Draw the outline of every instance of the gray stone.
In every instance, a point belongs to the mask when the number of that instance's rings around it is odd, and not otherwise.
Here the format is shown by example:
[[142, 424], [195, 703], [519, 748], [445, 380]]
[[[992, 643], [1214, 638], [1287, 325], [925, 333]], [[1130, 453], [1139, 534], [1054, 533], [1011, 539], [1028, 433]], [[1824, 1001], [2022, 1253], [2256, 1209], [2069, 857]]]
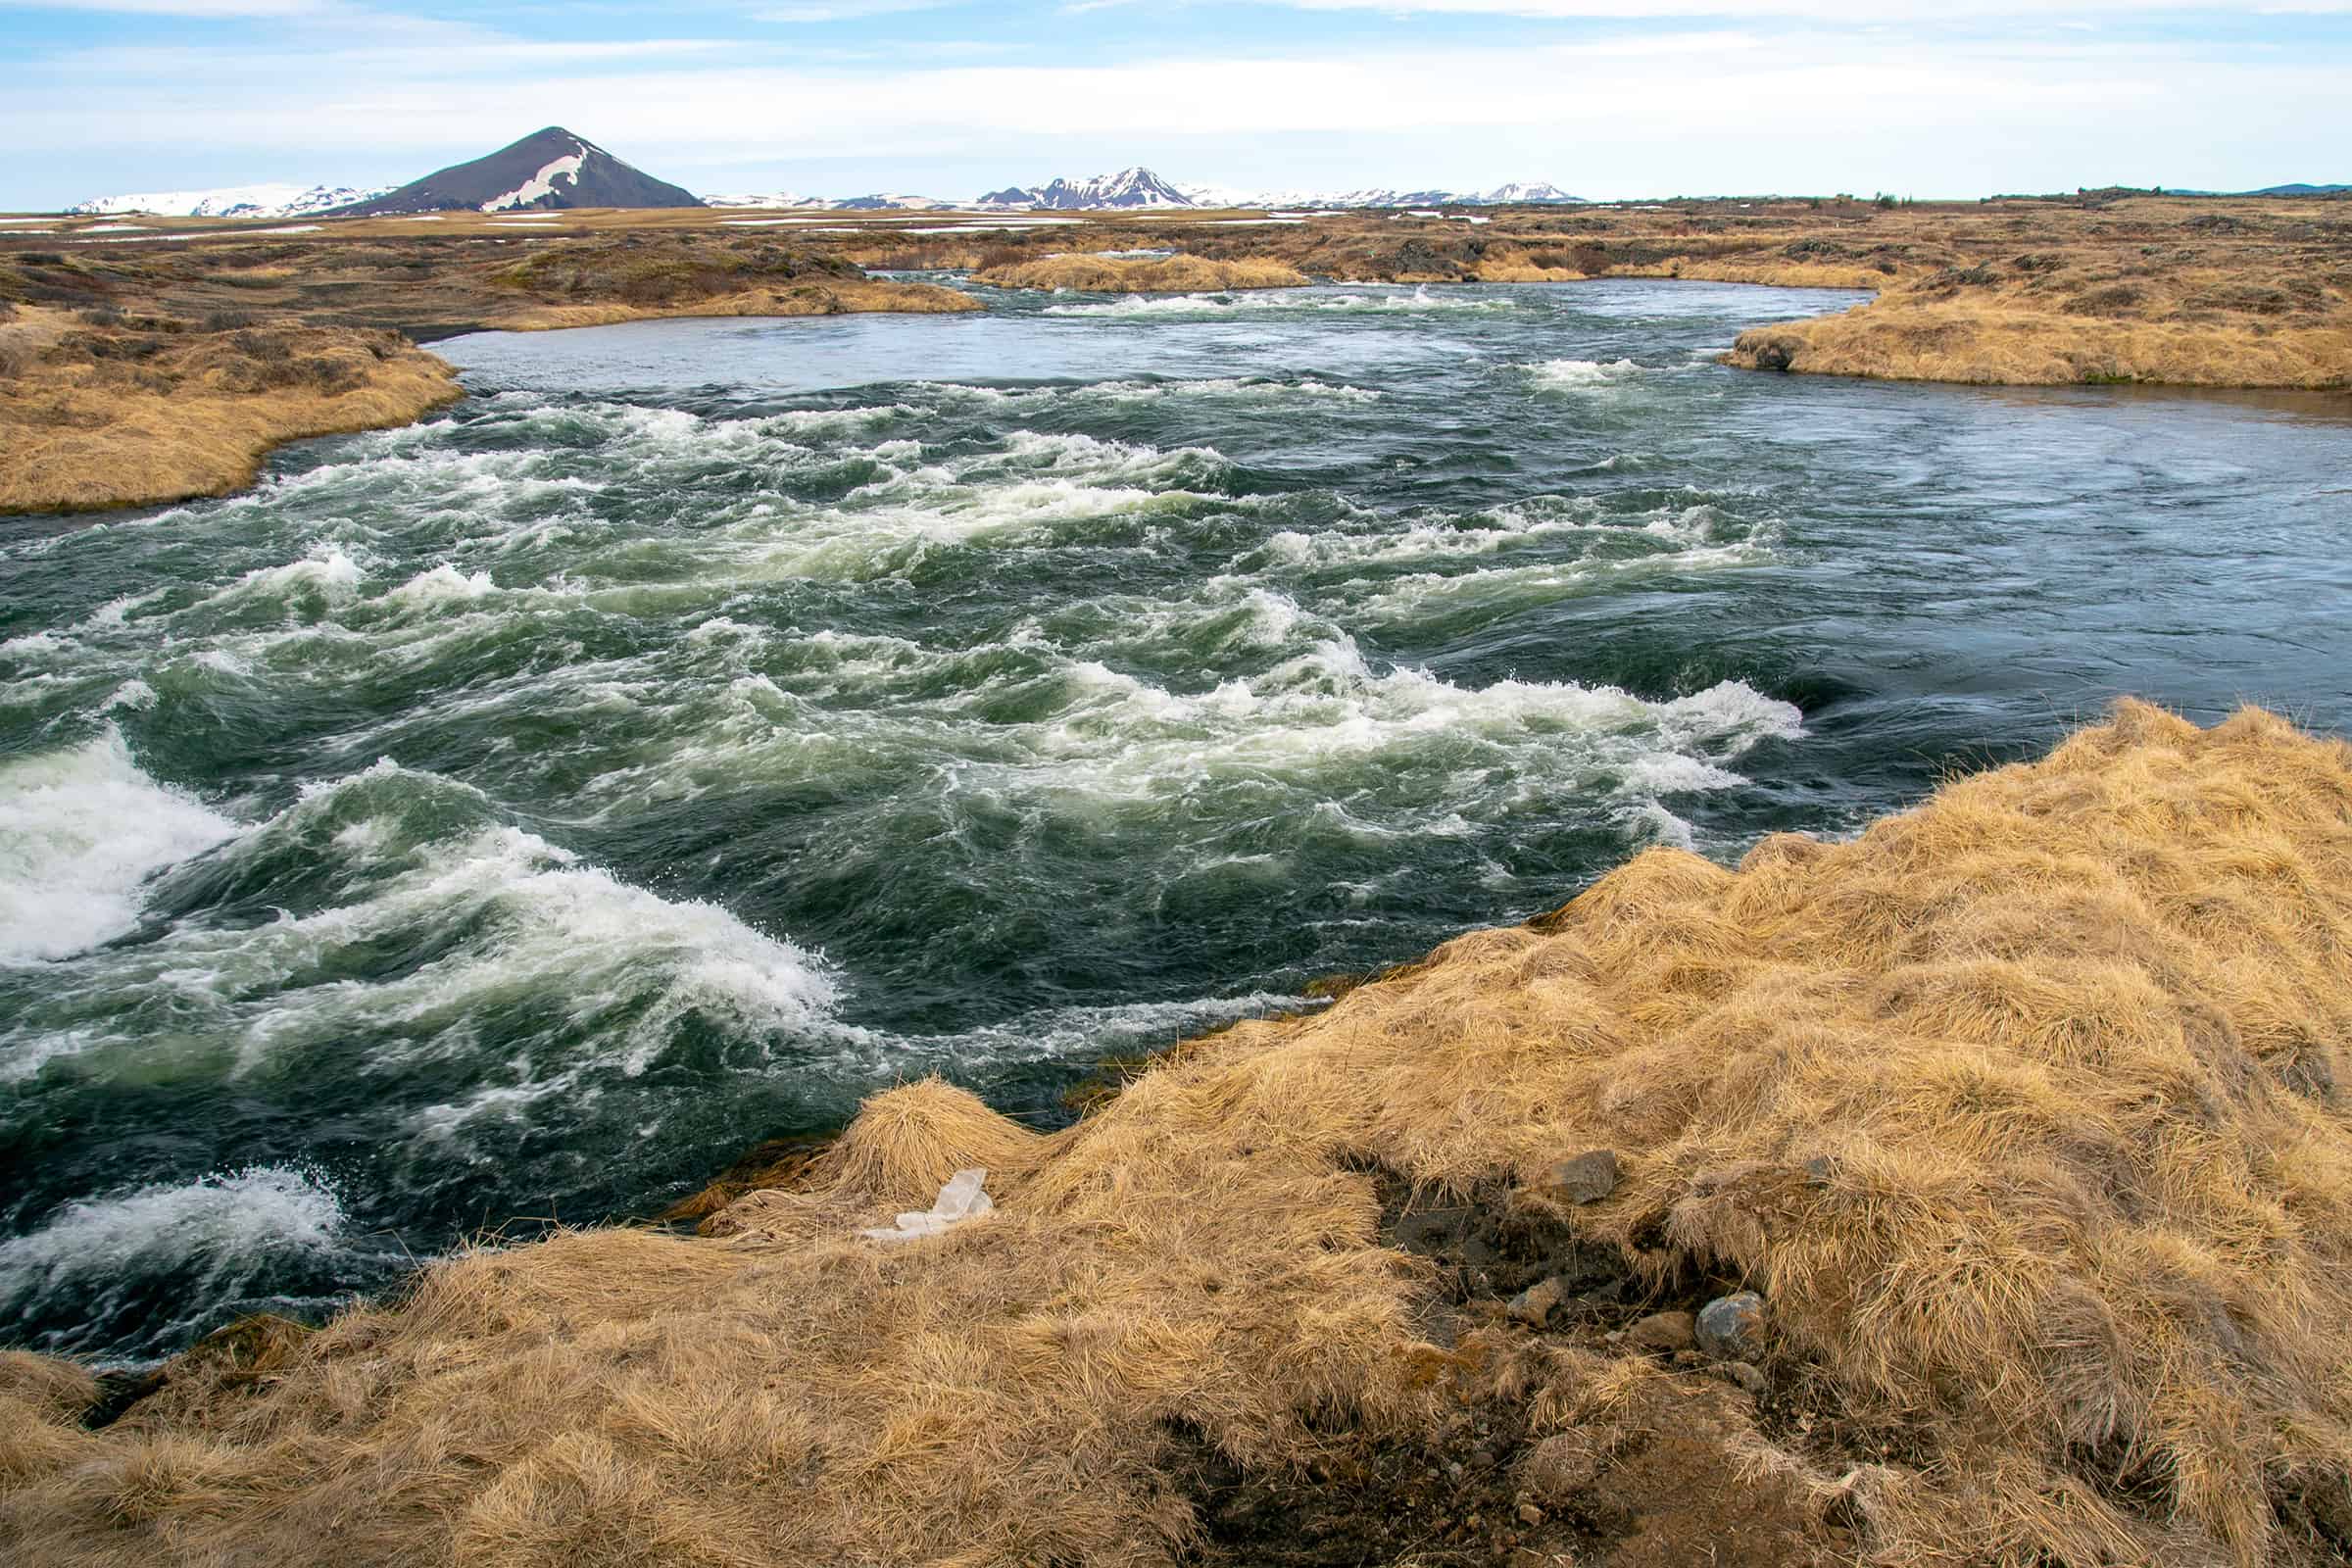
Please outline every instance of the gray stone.
[[1618, 1182], [1619, 1166], [1615, 1152], [1608, 1150], [1592, 1150], [1558, 1163], [1549, 1172], [1548, 1185], [1567, 1200], [1579, 1204], [1596, 1203], [1610, 1196]]
[[1765, 1301], [1754, 1292], [1740, 1292], [1710, 1300], [1698, 1313], [1695, 1324], [1697, 1348], [1721, 1361], [1753, 1361], [1763, 1348]]

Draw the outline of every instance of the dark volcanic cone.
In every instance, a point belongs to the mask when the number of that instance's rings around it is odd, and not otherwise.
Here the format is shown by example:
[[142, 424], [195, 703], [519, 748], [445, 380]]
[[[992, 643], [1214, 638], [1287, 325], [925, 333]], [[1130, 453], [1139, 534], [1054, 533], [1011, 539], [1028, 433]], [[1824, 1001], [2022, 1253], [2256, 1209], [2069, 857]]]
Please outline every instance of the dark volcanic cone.
[[515, 211], [601, 207], [635, 208], [700, 207], [699, 198], [682, 188], [654, 178], [568, 130], [551, 125], [478, 160], [444, 169], [376, 198], [339, 210], [343, 216], [379, 216], [466, 210]]

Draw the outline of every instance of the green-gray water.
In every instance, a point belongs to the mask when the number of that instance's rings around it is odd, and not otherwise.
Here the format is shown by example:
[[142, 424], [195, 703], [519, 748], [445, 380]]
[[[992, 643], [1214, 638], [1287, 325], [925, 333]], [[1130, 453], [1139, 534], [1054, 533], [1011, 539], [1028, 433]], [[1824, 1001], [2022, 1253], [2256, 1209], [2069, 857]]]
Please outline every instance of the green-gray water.
[[1658, 281], [1421, 292], [1388, 287], [1150, 301], [992, 294], [981, 317], [676, 322], [444, 344], [478, 395], [426, 425], [287, 450], [252, 495], [78, 525], [0, 525], [0, 1341], [137, 1359], [246, 1308], [320, 1312], [479, 1228], [649, 1213], [765, 1134], [832, 1125], [871, 1089], [934, 1068], [1041, 1118], [1086, 1065], [1294, 1000], [1310, 978], [1408, 958], [1461, 928], [1547, 909], [1643, 844], [1677, 843], [1722, 858], [1782, 827], [1836, 834], [1919, 798], [1949, 768], [2025, 756], [2125, 690], [2213, 716], [2243, 697], [2337, 731], [2352, 721], [2352, 516], [2343, 400], [1978, 390], [1746, 376], [1708, 362], [1742, 324], [1839, 308], [1851, 297]]

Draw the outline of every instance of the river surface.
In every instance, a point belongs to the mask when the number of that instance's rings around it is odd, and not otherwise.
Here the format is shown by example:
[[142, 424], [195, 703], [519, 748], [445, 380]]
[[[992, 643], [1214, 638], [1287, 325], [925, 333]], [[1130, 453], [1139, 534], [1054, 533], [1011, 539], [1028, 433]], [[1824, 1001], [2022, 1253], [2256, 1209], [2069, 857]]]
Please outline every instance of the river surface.
[[0, 523], [0, 1341], [130, 1361], [166, 1353], [242, 1309], [319, 1314], [472, 1235], [654, 1212], [764, 1135], [834, 1126], [873, 1089], [935, 1069], [1041, 1121], [1087, 1065], [1294, 1002], [1313, 978], [1407, 959], [1461, 929], [1552, 908], [1633, 851], [1665, 842], [1727, 859], [1779, 828], [1838, 834], [1921, 798], [1950, 769], [2028, 756], [2127, 691], [2210, 718], [2253, 699], [2334, 732], [2352, 727], [2352, 431], [2343, 399], [1964, 389], [1746, 374], [1709, 363], [1742, 325], [1840, 309], [1852, 295], [1619, 280], [1550, 287], [1364, 288], [1134, 301], [989, 292], [977, 317], [665, 322], [443, 343], [476, 396], [421, 426], [288, 448], [250, 495], [102, 520]]

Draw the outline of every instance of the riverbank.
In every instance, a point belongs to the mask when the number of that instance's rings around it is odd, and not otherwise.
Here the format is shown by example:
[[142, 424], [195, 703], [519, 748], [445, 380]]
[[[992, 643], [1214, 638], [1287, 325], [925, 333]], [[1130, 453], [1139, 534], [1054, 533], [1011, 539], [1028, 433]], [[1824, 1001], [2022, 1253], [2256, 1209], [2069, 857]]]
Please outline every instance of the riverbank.
[[[441, 1557], [456, 1561], [1352, 1562], [1447, 1551], [1462, 1561], [1682, 1562], [1727, 1540], [1753, 1563], [2182, 1560], [2318, 1564], [2352, 1539], [2352, 1369], [2334, 1327], [2352, 1307], [2352, 1138], [2337, 1107], [2351, 1002], [2338, 956], [2352, 935], [2352, 751], [2249, 710], [2211, 730], [2131, 704], [2039, 761], [1964, 778], [1847, 843], [1770, 837], [1735, 872], [1678, 850], [1646, 852], [1548, 917], [1462, 937], [1304, 1018], [1241, 1024], [1150, 1073], [1068, 1131], [1041, 1136], [934, 1082], [882, 1094], [795, 1185], [739, 1198], [702, 1240], [644, 1230], [586, 1231], [435, 1265], [398, 1304], [355, 1310], [315, 1332], [265, 1326], [213, 1344], [101, 1431], [77, 1421], [99, 1393], [85, 1372], [28, 1355], [0, 1359], [0, 1544], [26, 1565], [233, 1553], [254, 1564]], [[986, 1167], [997, 1209], [926, 1241], [866, 1239], [964, 1167]]]
[[973, 281], [994, 287], [1118, 293], [1182, 292], [1292, 288], [1308, 286], [1309, 277], [1284, 263], [1258, 260], [1212, 261], [1179, 252], [1168, 256], [1135, 257], [1063, 255], [983, 270], [974, 274]]
[[81, 512], [161, 504], [228, 493], [253, 483], [269, 451], [287, 441], [408, 424], [460, 399], [455, 369], [389, 330], [276, 324], [209, 331], [174, 318], [32, 309], [15, 311], [0, 328], [0, 514]]
[[[983, 215], [827, 215], [827, 219], [749, 219], [707, 212], [565, 213], [506, 221], [457, 215], [422, 234], [412, 220], [365, 220], [270, 226], [166, 220], [130, 225], [60, 219], [53, 230], [0, 238], [0, 302], [35, 309], [121, 312], [177, 322], [181, 334], [232, 323], [327, 330], [394, 329], [418, 342], [482, 329], [536, 330], [688, 316], [772, 317], [980, 309], [968, 294], [930, 283], [872, 277], [868, 270], [962, 269], [997, 286], [1138, 292], [1295, 287], [1315, 278], [1416, 284], [1546, 283], [1637, 276], [1877, 290], [1879, 299], [1840, 316], [1748, 330], [1724, 358], [1739, 368], [1991, 384], [2152, 384], [2326, 389], [2352, 387], [2352, 227], [2336, 202], [2124, 196], [1889, 207], [1852, 201], [1685, 202], [1457, 213], [1258, 216], [1143, 212], [984, 221]], [[275, 441], [405, 422], [447, 403], [423, 366], [380, 356], [364, 382], [317, 400], [278, 386], [269, 401], [220, 402], [183, 376], [172, 395], [207, 402], [195, 422], [215, 450], [170, 453], [154, 415], [118, 389], [122, 440], [151, 477], [110, 463], [116, 444], [73, 431], [112, 418], [87, 400], [68, 408], [61, 388], [92, 380], [86, 372], [0, 375], [35, 465], [12, 463], [2, 485], [11, 511], [82, 510], [227, 493], [245, 484]]]
[[2146, 383], [2182, 386], [2335, 390], [2352, 387], [2352, 319], [2344, 285], [2348, 275], [2275, 264], [2225, 270], [2136, 260], [2118, 265], [2103, 256], [2023, 255], [1941, 271], [1887, 288], [1874, 301], [1836, 317], [1751, 329], [1741, 334], [1724, 362], [1744, 368], [1913, 380], [2017, 385]]
[[288, 440], [406, 425], [461, 398], [455, 369], [412, 341], [476, 330], [540, 330], [676, 317], [808, 317], [875, 312], [932, 314], [979, 309], [968, 295], [934, 285], [870, 278], [854, 264], [785, 250], [767, 241], [721, 234], [699, 239], [627, 236], [512, 254], [499, 248], [352, 244], [288, 254], [282, 239], [165, 255], [116, 242], [87, 253], [0, 245], [0, 402], [8, 461], [0, 466], [0, 514], [79, 513], [230, 494], [252, 484], [268, 452]]

